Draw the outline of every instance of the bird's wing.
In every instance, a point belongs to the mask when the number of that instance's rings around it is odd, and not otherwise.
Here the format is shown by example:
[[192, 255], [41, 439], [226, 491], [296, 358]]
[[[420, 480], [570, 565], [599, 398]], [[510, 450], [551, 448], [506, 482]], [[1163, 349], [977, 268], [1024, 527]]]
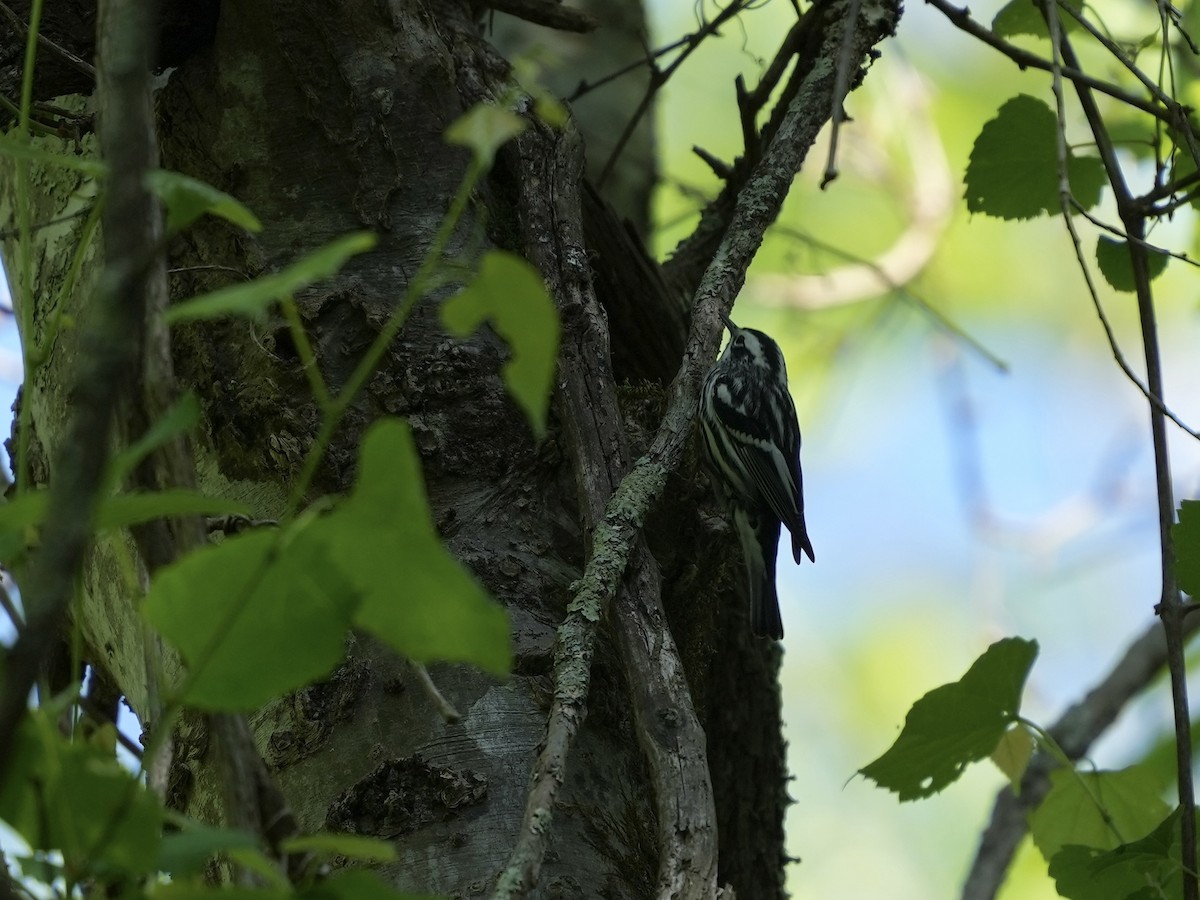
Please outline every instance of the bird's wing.
[[794, 533], [803, 526], [797, 502], [798, 488], [794, 475], [793, 467], [778, 448], [768, 441], [758, 439], [742, 434], [737, 434], [738, 441], [737, 450], [738, 456], [761, 496], [776, 517], [780, 520]]

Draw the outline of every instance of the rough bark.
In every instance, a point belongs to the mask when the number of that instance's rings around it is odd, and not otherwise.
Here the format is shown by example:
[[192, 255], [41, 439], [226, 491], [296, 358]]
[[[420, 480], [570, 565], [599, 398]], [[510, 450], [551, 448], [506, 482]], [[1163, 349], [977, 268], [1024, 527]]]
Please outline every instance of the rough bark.
[[[416, 435], [435, 521], [448, 545], [511, 614], [516, 663], [513, 677], [502, 683], [462, 666], [431, 666], [436, 683], [464, 716], [453, 726], [440, 719], [406, 662], [367, 637], [347, 637], [347, 659], [328, 680], [272, 703], [252, 717], [255, 743], [289, 797], [302, 828], [368, 832], [394, 841], [400, 860], [382, 871], [399, 888], [472, 897], [487, 894], [516, 837], [532, 760], [544, 734], [554, 631], [584, 560], [585, 536], [575, 477], [563, 451], [564, 417], [590, 412], [559, 403], [549, 440], [536, 445], [498, 377], [507, 350], [490, 332], [452, 341], [439, 324], [438, 305], [454, 288], [448, 285], [419, 304], [365, 393], [343, 422], [312, 493], [342, 493], [353, 482], [357, 445], [367, 425], [382, 415], [404, 415]], [[246, 203], [267, 226], [253, 239], [220, 222], [203, 220], [170, 247], [174, 300], [273, 270], [340, 234], [365, 227], [379, 232], [379, 244], [336, 277], [297, 298], [325, 380], [338, 389], [415, 274], [466, 167], [466, 154], [443, 143], [442, 132], [467, 106], [511, 77], [462, 3], [352, 0], [336, 9], [306, 0], [280, 0], [269, 5], [224, 3], [215, 32], [182, 50], [156, 104], [164, 165], [210, 182]], [[707, 745], [721, 845], [719, 880], [747, 898], [781, 897], [785, 766], [776, 680], [779, 653], [750, 637], [736, 593], [738, 551], [726, 531], [711, 526], [708, 491], [689, 460], [647, 525], [645, 571], [657, 564], [666, 611]], [[173, 332], [176, 375], [200, 397], [204, 415], [195, 460], [201, 488], [247, 501], [261, 519], [280, 515], [319, 418], [285, 325], [232, 321], [182, 327]], [[656, 890], [658, 816], [631, 706], [627, 656], [607, 625], [601, 630], [586, 718], [575, 742], [538, 893], [545, 896], [647, 897]], [[606, 308], [628, 453], [641, 454], [658, 423], [685, 342], [684, 299], [700, 278], [692, 261], [674, 283], [661, 275], [626, 227], [593, 195], [584, 204], [594, 289]], [[142, 715], [148, 703], [136, 603], [115, 575], [124, 545], [98, 545], [77, 611], [87, 652]], [[491, 245], [521, 251], [521, 167], [502, 158], [455, 237], [450, 254], [470, 259]], [[215, 753], [202, 723], [186, 719], [175, 736], [169, 802], [203, 819], [219, 818], [220, 798]], [[39, 444], [54, 448], [69, 401], [60, 376], [71, 365], [75, 336], [66, 329], [28, 392]], [[82, 219], [37, 232], [37, 328], [45, 331]], [[36, 191], [34, 221], [49, 221], [93, 201], [83, 180], [70, 176]], [[0, 173], [0, 203], [11, 202], [12, 169]], [[63, 299], [63, 312], [77, 314], [80, 290]], [[627, 589], [635, 594], [654, 582], [631, 577]]]

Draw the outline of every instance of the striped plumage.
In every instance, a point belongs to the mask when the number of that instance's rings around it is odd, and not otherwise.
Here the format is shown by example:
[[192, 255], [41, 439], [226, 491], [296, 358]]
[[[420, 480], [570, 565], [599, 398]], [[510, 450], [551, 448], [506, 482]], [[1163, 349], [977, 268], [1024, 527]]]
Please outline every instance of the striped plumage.
[[778, 345], [762, 331], [740, 328], [725, 317], [732, 339], [706, 378], [701, 393], [699, 415], [703, 437], [719, 493], [723, 497], [742, 546], [750, 595], [751, 623], [755, 633], [777, 639], [784, 636], [775, 584], [775, 561], [782, 523], [791, 533], [793, 556], [798, 564], [802, 553], [816, 561], [805, 526], [800, 463], [800, 434], [795, 408], [788, 390], [785, 361]]

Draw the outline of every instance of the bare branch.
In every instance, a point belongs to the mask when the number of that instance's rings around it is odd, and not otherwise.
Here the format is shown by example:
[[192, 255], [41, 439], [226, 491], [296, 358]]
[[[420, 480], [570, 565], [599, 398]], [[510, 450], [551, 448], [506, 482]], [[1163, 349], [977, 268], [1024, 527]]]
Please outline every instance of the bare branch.
[[663, 70], [653, 69], [646, 92], [622, 132], [597, 180], [597, 187], [603, 186], [637, 126], [660, 89], [708, 36], [719, 33], [719, 28], [747, 8], [755, 0], [734, 0], [715, 17], [696, 32], [683, 39], [682, 52]]
[[[617, 595], [631, 560], [637, 564], [638, 608], [619, 607], [618, 631], [627, 667], [637, 658], [656, 661], [647, 669], [660, 683], [634, 686], [658, 704], [673, 696], [688, 697], [672, 641], [655, 606], [658, 574], [639, 550], [642, 523], [665, 487], [668, 473], [677, 468], [694, 418], [701, 379], [715, 353], [720, 334], [720, 313], [729, 311], [767, 229], [777, 216], [816, 129], [828, 114], [835, 78], [828, 68], [814, 66], [799, 81], [761, 157], [739, 194], [727, 230], [697, 288], [688, 341], [662, 423], [647, 451], [627, 475], [612, 467], [621, 460], [622, 450], [591, 459], [596, 470], [579, 469], [585, 485], [620, 482], [602, 510], [594, 509], [593, 542], [587, 565], [558, 636], [554, 658], [554, 699], [546, 739], [536, 763], [520, 836], [494, 896], [507, 899], [527, 895], [540, 868], [554, 802], [565, 775], [566, 754], [584, 715], [596, 625]], [[711, 793], [702, 759], [679, 757], [691, 719], [690, 704], [679, 710], [671, 731], [662, 735], [662, 724], [647, 718], [651, 703], [634, 702], [642, 746], [651, 766], [659, 814], [659, 896], [707, 898], [715, 894], [715, 834], [692, 814], [702, 793]], [[899, 7], [863, 1], [859, 19], [848, 20], [848, 0], [830, 0], [816, 10], [823, 23], [850, 23], [852, 58], [863, 60], [875, 43], [894, 32]], [[583, 304], [571, 334], [564, 336], [562, 371], [571, 391], [572, 353], [593, 365], [607, 366], [607, 353], [594, 354], [594, 346], [604, 347], [606, 332], [602, 313]], [[564, 425], [611, 436], [620, 434], [619, 411], [601, 395], [597, 403], [591, 384], [580, 384], [585, 396], [572, 403]], [[822, 48], [832, 56], [846, 32], [828, 27]], [[692, 781], [683, 810], [674, 791], [702, 774], [705, 781]], [[558, 253], [566, 260], [582, 259], [581, 251]], [[582, 491], [587, 504], [594, 504], [594, 487]], [[583, 409], [598, 421], [577, 422]], [[531, 252], [539, 263], [541, 251], [535, 242]], [[571, 445], [582, 446], [584, 438], [576, 435]]]

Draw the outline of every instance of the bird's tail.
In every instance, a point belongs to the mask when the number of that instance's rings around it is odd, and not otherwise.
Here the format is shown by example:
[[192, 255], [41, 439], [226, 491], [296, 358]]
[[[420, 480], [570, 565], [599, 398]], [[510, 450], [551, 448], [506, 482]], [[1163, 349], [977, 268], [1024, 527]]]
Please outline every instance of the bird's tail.
[[751, 625], [755, 634], [777, 640], [783, 638], [783, 629], [775, 581], [776, 558], [780, 533], [780, 522], [768, 511], [750, 512], [739, 509], [734, 514], [735, 526], [741, 542], [747, 575]]
[[815, 557], [812, 545], [810, 540], [801, 514], [800, 521], [791, 534], [793, 556], [797, 564], [800, 563], [803, 553], [807, 555], [811, 562], [815, 562]]

